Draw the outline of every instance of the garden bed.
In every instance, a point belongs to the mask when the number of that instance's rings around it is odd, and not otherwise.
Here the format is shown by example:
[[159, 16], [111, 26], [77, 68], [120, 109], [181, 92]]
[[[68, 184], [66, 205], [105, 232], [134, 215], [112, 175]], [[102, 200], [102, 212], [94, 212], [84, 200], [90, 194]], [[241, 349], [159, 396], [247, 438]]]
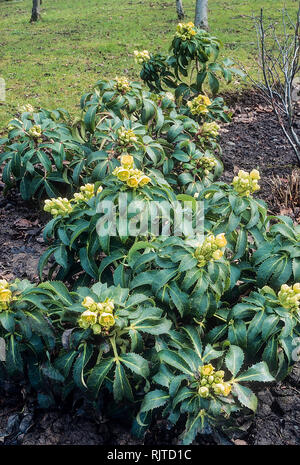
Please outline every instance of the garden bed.
[[[142, 444], [176, 444], [179, 432], [175, 429], [168, 430], [164, 421], [157, 422], [147, 434], [143, 442], [131, 438], [128, 427], [107, 419], [94, 417], [81, 406], [77, 406], [73, 409], [44, 411], [36, 408], [34, 398], [22, 388], [9, 385], [2, 386], [0, 406], [0, 443], [9, 444]], [[261, 190], [260, 197], [267, 201], [271, 214], [287, 214], [299, 222], [300, 208], [286, 204], [280, 205], [271, 191], [272, 178], [277, 175], [284, 180], [296, 166], [295, 157], [280, 131], [270, 108], [260, 101], [259, 97], [254, 93], [247, 91], [235, 98], [231, 97], [231, 104], [234, 114], [232, 123], [223, 125], [221, 137], [223, 152], [224, 173], [221, 179], [230, 183], [235, 172], [241, 169], [248, 171], [256, 167], [261, 173]], [[44, 213], [40, 213], [32, 204], [24, 202], [17, 192], [10, 192], [7, 197], [1, 196], [0, 203], [1, 228], [0, 233], [0, 274], [2, 279], [11, 280], [18, 278], [38, 282], [36, 269], [39, 258], [46, 248], [42, 238], [42, 229], [47, 220]], [[239, 444], [300, 444], [299, 429], [300, 425], [297, 416], [300, 406], [300, 369], [295, 365], [292, 375], [274, 387], [256, 389], [260, 404], [255, 419], [250, 418], [243, 424], [244, 432], [238, 436], [235, 442]], [[196, 444], [214, 444], [221, 441], [220, 437], [197, 437]]]

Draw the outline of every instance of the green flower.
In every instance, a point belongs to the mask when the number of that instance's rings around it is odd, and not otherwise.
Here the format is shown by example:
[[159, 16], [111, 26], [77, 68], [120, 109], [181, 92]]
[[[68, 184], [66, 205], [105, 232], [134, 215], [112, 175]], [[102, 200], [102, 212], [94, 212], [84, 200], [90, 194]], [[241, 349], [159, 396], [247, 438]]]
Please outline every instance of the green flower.
[[92, 326], [92, 330], [95, 335], [97, 335], [101, 334], [102, 329], [101, 325], [97, 324], [95, 324]]
[[292, 286], [289, 286], [285, 284], [281, 286], [281, 288], [279, 292], [278, 293], [278, 298], [281, 305], [283, 307], [292, 310], [290, 311], [298, 310], [300, 306], [300, 283], [296, 283]]
[[199, 95], [192, 100], [188, 102], [187, 103], [188, 108], [189, 106], [190, 112], [194, 115], [200, 115], [208, 113], [208, 106], [212, 105], [210, 100], [207, 96], [203, 95]]
[[78, 323], [81, 328], [86, 329], [96, 324], [97, 322], [97, 313], [89, 310], [86, 310], [86, 311], [82, 313], [80, 318], [79, 319]]
[[138, 64], [142, 64], [148, 62], [150, 59], [150, 55], [148, 51], [147, 50], [139, 51], [135, 50], [134, 52], [135, 62]]
[[244, 171], [245, 170], [241, 170], [238, 172], [238, 176], [235, 176], [233, 180], [232, 184], [236, 192], [241, 196], [247, 196], [247, 197], [255, 192], [261, 188], [258, 184], [258, 179], [259, 181], [260, 177], [258, 170], [253, 170], [249, 173]]
[[118, 141], [119, 145], [126, 146], [130, 145], [135, 142], [137, 142], [137, 137], [133, 130], [131, 129], [126, 130], [126, 129], [122, 127], [122, 128], [119, 129], [117, 133], [118, 135]]
[[209, 235], [204, 239], [203, 243], [196, 248], [194, 255], [198, 262], [198, 267], [202, 267], [206, 265], [210, 261], [219, 260], [223, 257], [224, 253], [221, 249], [227, 245], [227, 241], [223, 232], [215, 237], [213, 234]]
[[209, 388], [205, 386], [200, 386], [198, 391], [198, 395], [199, 393], [200, 397], [205, 398], [209, 397], [210, 393], [209, 390]]
[[54, 217], [59, 215], [63, 216], [67, 215], [72, 212], [73, 208], [69, 200], [65, 198], [58, 197], [57, 199], [49, 199], [45, 200], [44, 209], [44, 211], [51, 213]]
[[212, 138], [216, 139], [217, 138], [219, 134], [220, 127], [216, 122], [206, 123], [208, 122], [204, 123], [201, 129], [201, 136], [207, 138], [211, 137]]
[[40, 140], [42, 133], [42, 129], [40, 125], [35, 125], [31, 127], [28, 132], [29, 136], [30, 136], [34, 139], [38, 139]]
[[209, 172], [213, 170], [217, 164], [216, 158], [204, 156], [198, 160], [198, 166], [203, 169], [203, 170], [206, 175], [210, 173]]
[[106, 328], [109, 328], [115, 325], [115, 320], [114, 316], [110, 313], [102, 312], [99, 317], [99, 321], [100, 325]]
[[119, 91], [120, 92], [125, 93], [131, 90], [131, 87], [127, 78], [125, 77], [115, 77], [116, 84], [114, 85], [115, 89]]
[[185, 41], [186, 40], [190, 40], [196, 35], [197, 31], [195, 30], [195, 26], [193, 22], [189, 22], [187, 23], [180, 23], [177, 25], [176, 32], [175, 36], [181, 38], [181, 40]]

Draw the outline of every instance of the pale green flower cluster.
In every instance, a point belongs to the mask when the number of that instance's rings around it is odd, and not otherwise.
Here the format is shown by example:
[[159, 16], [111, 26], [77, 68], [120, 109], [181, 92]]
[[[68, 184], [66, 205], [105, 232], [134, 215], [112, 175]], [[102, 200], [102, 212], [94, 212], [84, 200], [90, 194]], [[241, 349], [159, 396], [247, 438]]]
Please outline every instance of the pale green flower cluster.
[[202, 398], [206, 398], [211, 397], [215, 395], [228, 396], [231, 391], [231, 387], [230, 383], [224, 381], [224, 376], [225, 374], [223, 370], [215, 371], [213, 365], [209, 364], [199, 367], [200, 376], [198, 393]]
[[10, 287], [9, 283], [4, 279], [1, 279], [0, 282], [0, 312], [4, 310], [7, 310], [9, 306], [9, 304], [13, 299], [12, 295], [12, 291], [8, 288]]
[[51, 213], [55, 217], [60, 215], [65, 216], [71, 213], [75, 205], [81, 202], [88, 202], [91, 198], [100, 193], [103, 189], [100, 185], [95, 193], [95, 184], [87, 184], [80, 187], [80, 192], [74, 194], [74, 197], [69, 200], [67, 198], [63, 198], [59, 197], [55, 199], [49, 199], [45, 200], [44, 211]]
[[260, 187], [258, 184], [258, 180], [260, 179], [260, 175], [258, 170], [254, 169], [249, 173], [242, 170], [239, 171], [237, 176], [234, 177], [232, 184], [236, 192], [241, 196], [247, 196], [247, 197], [260, 189]]
[[[8, 123], [8, 131], [12, 131], [12, 130], [16, 129], [16, 126], [13, 125]], [[19, 122], [23, 127], [24, 125], [24, 123], [19, 119], [18, 118], [14, 118], [13, 122], [14, 121], [15, 123], [15, 121]]]
[[174, 101], [175, 101], [175, 97], [173, 93], [169, 92], [166, 92], [165, 94], [165, 98], [166, 96], [169, 100]]
[[221, 259], [224, 253], [222, 249], [226, 246], [227, 242], [224, 232], [216, 236], [210, 235], [206, 237], [201, 245], [197, 247], [194, 255], [198, 262], [197, 267], [201, 267], [205, 266], [208, 262]]
[[148, 51], [148, 50], [139, 51], [135, 50], [134, 52], [135, 62], [138, 64], [142, 64], [150, 60], [150, 55]]
[[103, 330], [106, 332], [115, 324], [114, 309], [114, 300], [107, 298], [102, 303], [96, 303], [91, 297], [87, 297], [82, 301], [82, 306], [87, 309], [81, 315], [78, 321], [79, 326], [84, 329], [91, 328], [94, 334], [100, 334]]
[[212, 138], [216, 139], [217, 138], [219, 134], [220, 127], [216, 122], [212, 122], [210, 123], [204, 123], [201, 129], [201, 136], [207, 138]]
[[127, 78], [125, 77], [115, 77], [116, 84], [114, 85], [115, 89], [122, 93], [125, 93], [131, 90], [131, 87]]
[[49, 199], [45, 200], [44, 209], [44, 211], [48, 212], [55, 217], [59, 215], [63, 216], [67, 215], [72, 212], [73, 207], [72, 206], [70, 201], [66, 198], [58, 197], [59, 198]]
[[189, 106], [190, 112], [194, 115], [201, 115], [205, 114], [209, 111], [207, 107], [211, 105], [211, 101], [207, 96], [203, 95], [199, 95], [192, 100], [188, 102], [187, 103], [188, 108]]
[[[70, 202], [78, 203], [79, 202], [88, 202], [91, 198], [95, 196], [95, 185], [89, 183], [85, 185], [80, 187], [80, 191], [79, 193], [75, 193], [73, 199], [70, 200]], [[97, 190], [96, 195], [100, 193], [103, 189], [101, 185]]]
[[34, 112], [34, 108], [33, 106], [29, 104], [25, 104], [25, 105], [18, 107], [18, 112], [21, 113], [26, 113], [24, 112], [32, 113]]
[[206, 156], [202, 157], [197, 161], [199, 167], [203, 169], [205, 175], [208, 175], [210, 171], [212, 171], [215, 167], [217, 165], [217, 161], [213, 157], [209, 157]]
[[131, 129], [126, 130], [124, 127], [122, 127], [117, 131], [118, 137], [118, 141], [119, 145], [123, 146], [127, 146], [133, 144], [131, 143], [137, 142], [137, 137], [133, 130]]
[[191, 40], [196, 34], [195, 26], [193, 22], [189, 22], [187, 23], [180, 23], [177, 25], [176, 32], [175, 36], [181, 38], [181, 40], [185, 41], [186, 40]]
[[288, 286], [287, 284], [282, 285], [280, 290], [278, 293], [278, 297], [279, 301], [282, 306], [282, 307], [292, 310], [290, 311], [298, 310], [300, 306], [300, 283], [296, 283], [292, 286]]
[[43, 140], [41, 139], [42, 133], [42, 129], [40, 125], [35, 125], [31, 127], [28, 132], [28, 135], [34, 139]]
[[130, 155], [126, 154], [121, 157], [120, 163], [121, 161], [121, 166], [116, 168], [112, 173], [113, 175], [118, 177], [119, 180], [126, 183], [129, 187], [133, 188], [142, 187], [149, 183], [152, 180], [147, 176], [145, 175], [143, 171], [134, 168], [134, 158]]

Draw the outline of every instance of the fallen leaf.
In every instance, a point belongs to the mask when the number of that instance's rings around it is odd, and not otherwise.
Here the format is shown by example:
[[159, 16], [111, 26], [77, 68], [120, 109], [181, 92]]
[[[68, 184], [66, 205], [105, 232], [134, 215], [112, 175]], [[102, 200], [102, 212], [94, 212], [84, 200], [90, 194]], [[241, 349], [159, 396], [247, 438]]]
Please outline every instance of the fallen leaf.
[[32, 227], [32, 222], [23, 218], [19, 218], [21, 219], [17, 219], [14, 223], [14, 226], [21, 229], [26, 229]]
[[292, 208], [281, 208], [280, 211], [280, 215], [289, 216], [293, 217], [293, 212]]

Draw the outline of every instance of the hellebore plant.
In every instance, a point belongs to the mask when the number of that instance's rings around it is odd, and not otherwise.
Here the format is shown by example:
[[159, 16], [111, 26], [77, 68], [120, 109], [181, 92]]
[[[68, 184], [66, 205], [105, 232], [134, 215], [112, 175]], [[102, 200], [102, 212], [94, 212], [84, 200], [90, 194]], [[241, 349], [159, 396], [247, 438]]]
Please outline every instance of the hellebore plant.
[[74, 399], [89, 402], [104, 415], [131, 420], [133, 434], [142, 437], [152, 421], [161, 416], [181, 429], [180, 442], [191, 444], [198, 434], [207, 433], [214, 427], [230, 436], [238, 414], [255, 412], [258, 404], [251, 382], [275, 382], [286, 378], [297, 359], [300, 324], [300, 228], [287, 216], [268, 216], [267, 205], [256, 197], [259, 187], [260, 174], [256, 166], [249, 173], [242, 170], [228, 183], [218, 181], [223, 169], [221, 148], [219, 144], [220, 121], [230, 121], [230, 115], [222, 99], [216, 97], [220, 78], [230, 83], [233, 74], [240, 74], [229, 60], [217, 61], [221, 42], [209, 33], [195, 27], [193, 23], [180, 23], [176, 29], [169, 56], [134, 50], [135, 61], [142, 66], [141, 75], [149, 90], [123, 76], [98, 81], [93, 90], [84, 94], [80, 102], [80, 114], [72, 120], [65, 110], [36, 110], [26, 103], [8, 126], [8, 135], [1, 140], [2, 179], [8, 189], [16, 185], [24, 199], [42, 199], [49, 220], [44, 229], [44, 238], [48, 246], [39, 261], [40, 285], [18, 280], [10, 283], [0, 279], [0, 381], [12, 379], [32, 387], [41, 408], [47, 408]]

